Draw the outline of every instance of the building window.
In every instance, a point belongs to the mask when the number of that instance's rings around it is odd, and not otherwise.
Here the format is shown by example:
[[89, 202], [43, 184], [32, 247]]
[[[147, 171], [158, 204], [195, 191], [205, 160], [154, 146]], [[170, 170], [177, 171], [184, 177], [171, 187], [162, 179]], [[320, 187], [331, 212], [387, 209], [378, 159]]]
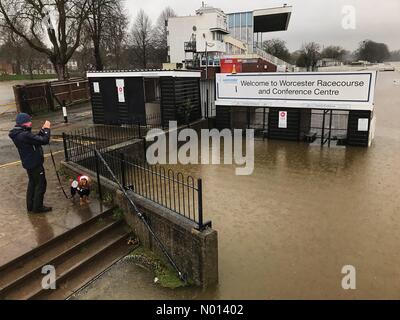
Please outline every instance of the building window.
[[234, 26], [234, 15], [232, 14], [231, 13], [228, 17], [229, 24], [229, 28], [231, 31]]
[[247, 20], [246, 22], [247, 16], [247, 14], [245, 13], [241, 13], [241, 28], [246, 27], [247, 25]]
[[235, 14], [235, 27], [240, 28], [240, 14], [238, 13], [239, 14]]
[[248, 12], [247, 15], [247, 25], [248, 27], [252, 27], [253, 25], [253, 16], [252, 12]]
[[219, 32], [212, 32], [214, 42], [215, 40], [223, 42], [223, 34]]

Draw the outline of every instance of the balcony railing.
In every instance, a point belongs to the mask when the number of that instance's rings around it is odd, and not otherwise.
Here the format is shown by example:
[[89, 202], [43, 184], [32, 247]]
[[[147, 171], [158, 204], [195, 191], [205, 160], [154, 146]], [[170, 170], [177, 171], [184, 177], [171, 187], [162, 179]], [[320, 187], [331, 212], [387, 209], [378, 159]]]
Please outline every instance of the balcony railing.
[[190, 42], [185, 42], [184, 44], [184, 48], [185, 52], [196, 52], [196, 42], [192, 41]]

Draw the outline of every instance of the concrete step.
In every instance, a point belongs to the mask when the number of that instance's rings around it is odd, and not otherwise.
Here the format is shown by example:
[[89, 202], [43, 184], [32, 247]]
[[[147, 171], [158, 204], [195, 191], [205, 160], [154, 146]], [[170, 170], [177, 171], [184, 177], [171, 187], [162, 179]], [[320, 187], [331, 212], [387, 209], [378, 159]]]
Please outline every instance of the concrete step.
[[72, 229], [54, 238], [47, 243], [43, 244], [0, 267], [0, 293], [13, 282], [23, 277], [30, 272], [42, 266], [47, 262], [52, 260], [62, 253], [81, 242], [86, 238], [90, 238], [95, 232], [99, 231], [103, 227], [107, 227], [113, 210], [110, 209], [99, 215], [92, 218]]
[[[73, 229], [24, 255], [8, 263], [0, 268], [0, 299], [36, 299], [49, 298], [64, 299], [128, 253], [135, 248], [127, 244], [130, 237], [129, 231], [123, 221], [115, 221], [112, 216], [112, 210], [109, 210], [91, 219]], [[57, 289], [48, 291], [42, 289], [42, 280], [45, 275], [41, 273], [44, 265], [52, 265], [56, 268]]]
[[73, 270], [57, 282], [58, 290], [44, 290], [29, 299], [37, 300], [59, 300], [66, 299], [73, 295], [80, 289], [98, 277], [123, 258], [138, 247], [136, 244], [136, 246], [128, 245], [128, 241], [132, 235], [128, 235], [122, 236], [111, 245], [96, 255], [85, 261], [78, 267]]

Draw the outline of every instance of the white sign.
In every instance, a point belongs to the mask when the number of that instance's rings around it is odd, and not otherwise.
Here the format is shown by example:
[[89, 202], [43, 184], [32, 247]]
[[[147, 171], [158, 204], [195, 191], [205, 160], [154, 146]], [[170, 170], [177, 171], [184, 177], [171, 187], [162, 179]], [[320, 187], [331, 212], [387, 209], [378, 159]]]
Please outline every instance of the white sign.
[[278, 128], [286, 129], [287, 127], [287, 111], [279, 111], [279, 121]]
[[124, 80], [122, 79], [116, 79], [116, 83], [118, 94], [118, 101], [124, 103], [125, 101], [124, 84]]
[[266, 73], [220, 74], [216, 74], [217, 96], [216, 105], [237, 106], [258, 106], [308, 108], [352, 110], [373, 110], [374, 104], [374, 96], [376, 77], [376, 71], [367, 71], [363, 72], [313, 73]]
[[93, 85], [94, 93], [100, 93], [100, 87], [98, 82], [93, 82]]
[[277, 68], [277, 72], [286, 72], [286, 65], [278, 65]]
[[367, 118], [360, 118], [358, 121], [358, 131], [367, 132], [368, 132], [369, 126], [369, 119]]

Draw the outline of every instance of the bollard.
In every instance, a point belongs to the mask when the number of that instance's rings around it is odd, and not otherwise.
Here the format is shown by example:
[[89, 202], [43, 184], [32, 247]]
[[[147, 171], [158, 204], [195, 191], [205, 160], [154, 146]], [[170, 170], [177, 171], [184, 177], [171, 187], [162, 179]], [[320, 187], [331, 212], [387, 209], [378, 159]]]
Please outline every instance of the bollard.
[[65, 100], [63, 100], [62, 105], [63, 114], [64, 118], [64, 123], [68, 123], [67, 107], [66, 106]]

